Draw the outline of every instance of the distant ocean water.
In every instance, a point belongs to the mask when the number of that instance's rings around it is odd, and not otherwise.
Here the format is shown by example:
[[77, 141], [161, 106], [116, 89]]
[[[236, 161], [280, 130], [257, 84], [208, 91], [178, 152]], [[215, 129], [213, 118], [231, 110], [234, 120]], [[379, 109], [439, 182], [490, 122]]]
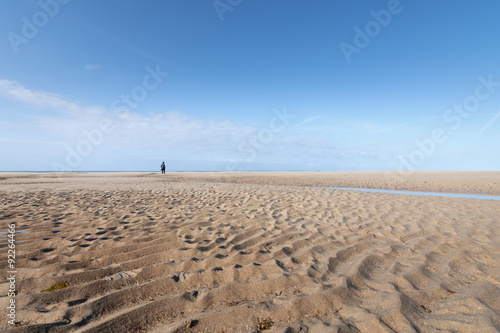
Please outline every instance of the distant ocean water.
[[338, 187], [324, 187], [314, 186], [314, 188], [334, 189], [341, 190], [346, 190], [368, 192], [384, 193], [395, 194], [409, 195], [426, 196], [433, 196], [455, 198], [473, 199], [486, 200], [500, 200], [500, 196], [486, 195], [465, 194], [459, 193], [432, 192], [414, 191], [391, 190], [381, 189], [358, 188]]
[[[6, 173], [10, 172], [15, 173], [109, 173], [132, 172], [152, 172], [156, 173], [156, 172], [160, 173], [160, 170], [143, 170], [109, 171], [61, 171], [14, 171], [11, 170], [7, 171], [0, 171]], [[241, 172], [320, 172], [322, 171], [292, 170], [242, 170]], [[166, 170], [166, 172], [225, 172], [239, 172], [241, 171], [214, 170], [181, 170], [183, 171], [175, 170]]]
[[[61, 171], [57, 172], [53, 171], [0, 171], [0, 172], [25, 173], [108, 173], [131, 172], [161, 172], [156, 170], [152, 171], [141, 171], [131, 170], [129, 171]], [[179, 172], [177, 171], [171, 171], [174, 172]]]

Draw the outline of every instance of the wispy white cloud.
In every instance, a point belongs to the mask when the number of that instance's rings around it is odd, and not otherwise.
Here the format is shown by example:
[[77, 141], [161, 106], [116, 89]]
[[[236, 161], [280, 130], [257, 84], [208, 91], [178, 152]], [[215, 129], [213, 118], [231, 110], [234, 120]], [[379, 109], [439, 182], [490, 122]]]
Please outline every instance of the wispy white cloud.
[[109, 143], [119, 147], [132, 147], [138, 149], [149, 149], [161, 147], [167, 149], [188, 150], [193, 152], [229, 149], [237, 142], [243, 140], [245, 136], [256, 130], [254, 128], [241, 126], [226, 120], [220, 120], [216, 121], [209, 119], [203, 119], [187, 115], [178, 111], [170, 111], [147, 116], [135, 113], [131, 113], [127, 119], [123, 121], [117, 120], [114, 124], [114, 130], [109, 136]]
[[482, 127], [479, 133], [479, 135], [482, 135], [484, 131], [488, 129], [489, 127], [493, 126], [496, 121], [500, 118], [500, 110], [499, 112], [495, 114], [493, 118], [489, 120], [489, 122]]
[[16, 138], [0, 137], [0, 143], [13, 144], [25, 144], [34, 145], [32, 144], [41, 145], [60, 145], [61, 143], [59, 142], [43, 140], [39, 140], [23, 139]]
[[164, 112], [148, 115], [130, 112], [126, 120], [120, 120], [114, 111], [102, 106], [85, 106], [75, 102], [69, 101], [62, 96], [44, 91], [36, 91], [28, 89], [15, 81], [0, 79], [0, 94], [37, 109], [47, 109], [54, 110], [64, 113], [64, 117], [46, 113], [31, 117], [34, 127], [43, 130], [50, 136], [55, 136], [71, 140], [77, 140], [82, 138], [83, 132], [98, 128], [100, 121], [106, 118], [113, 121], [113, 130], [106, 136], [107, 144], [113, 145], [117, 147], [131, 147], [139, 149], [158, 146], [199, 150], [220, 147], [229, 148], [231, 142], [243, 140], [244, 136], [256, 130], [254, 128], [242, 126], [231, 122], [225, 119], [204, 119], [190, 116], [177, 111]]
[[89, 71], [96, 70], [102, 67], [100, 65], [92, 64], [88, 64], [85, 66], [85, 70]]
[[[314, 123], [323, 121], [322, 116], [315, 116], [304, 119], [295, 118], [284, 130], [274, 134], [270, 142], [259, 142], [259, 134], [262, 129], [269, 129], [269, 125], [257, 126], [245, 126], [220, 117], [209, 119], [192, 116], [179, 111], [165, 111], [146, 114], [130, 111], [125, 119], [120, 119], [114, 111], [102, 106], [86, 106], [76, 102], [69, 101], [62, 96], [47, 92], [30, 90], [15, 81], [0, 80], [0, 93], [27, 105], [37, 108], [47, 108], [62, 111], [64, 115], [44, 112], [29, 118], [32, 122], [23, 124], [37, 131], [28, 137], [35, 142], [42, 142], [48, 139], [61, 146], [60, 152], [55, 154], [64, 155], [68, 146], [75, 148], [83, 141], [88, 139], [85, 133], [98, 130], [100, 122], [104, 119], [109, 119], [112, 124], [112, 130], [104, 135], [102, 142], [107, 152], [124, 153], [128, 156], [144, 156], [167, 152], [171, 156], [187, 160], [226, 161], [233, 159], [240, 161], [243, 166], [258, 163], [270, 164], [283, 163], [292, 165], [307, 162], [319, 165], [334, 163], [340, 164], [348, 159], [355, 163], [365, 160], [384, 159], [383, 155], [375, 150], [356, 147], [339, 146], [330, 140], [305, 130]], [[9, 144], [30, 144], [27, 140], [3, 138], [0, 143]], [[269, 120], [276, 116], [270, 109]], [[249, 151], [253, 151], [253, 157], [249, 160]]]
[[10, 98], [39, 109], [49, 109], [61, 112], [73, 116], [82, 116], [88, 114], [101, 114], [106, 108], [96, 106], [84, 107], [74, 102], [67, 101], [64, 97], [53, 93], [42, 91], [38, 91], [27, 89], [16, 81], [0, 79], [0, 94], [1, 94]]

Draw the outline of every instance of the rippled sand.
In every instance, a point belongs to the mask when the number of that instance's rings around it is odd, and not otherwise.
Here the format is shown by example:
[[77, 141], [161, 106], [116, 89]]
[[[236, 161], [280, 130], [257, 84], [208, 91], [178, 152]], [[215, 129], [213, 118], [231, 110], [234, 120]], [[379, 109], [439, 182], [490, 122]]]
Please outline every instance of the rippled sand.
[[[1, 229], [5, 232], [9, 223], [26, 232], [16, 234], [17, 278], [17, 326], [12, 332], [143, 332], [255, 332], [265, 328], [270, 332], [494, 332], [500, 331], [500, 203], [496, 201], [411, 196], [311, 188], [302, 185], [397, 188], [440, 191], [491, 194], [499, 194], [499, 173], [416, 173], [407, 177], [406, 184], [388, 179], [384, 173], [247, 173], [235, 174], [205, 173], [157, 174], [124, 173], [120, 174], [67, 174], [61, 175], [0, 174]], [[4, 277], [1, 285], [0, 308], [6, 309], [8, 285]], [[67, 282], [70, 287], [50, 292], [40, 292], [59, 282]], [[7, 270], [6, 247], [3, 243], [4, 259], [0, 263], [4, 276]], [[4, 316], [0, 328], [9, 328]], [[6, 242], [6, 235], [0, 235], [0, 243]]]

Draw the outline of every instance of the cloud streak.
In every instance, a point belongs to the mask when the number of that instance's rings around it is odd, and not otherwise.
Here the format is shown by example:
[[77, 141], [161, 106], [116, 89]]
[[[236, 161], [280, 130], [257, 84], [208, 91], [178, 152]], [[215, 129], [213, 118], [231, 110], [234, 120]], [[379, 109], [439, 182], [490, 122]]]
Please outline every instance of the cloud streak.
[[94, 64], [88, 64], [85, 66], [85, 70], [90, 71], [96, 70], [100, 68], [101, 68], [101, 66]]
[[490, 119], [488, 123], [482, 127], [479, 133], [479, 135], [482, 135], [484, 131], [493, 126], [496, 121], [500, 118], [500, 110], [499, 112], [495, 114], [495, 116], [491, 119]]
[[[68, 146], [75, 150], [80, 143], [88, 138], [85, 134], [99, 128], [99, 123], [104, 119], [111, 120], [112, 129], [103, 136], [102, 146], [96, 150], [103, 149], [113, 155], [124, 154], [131, 158], [140, 158], [165, 154], [173, 159], [217, 161], [241, 160], [243, 168], [252, 168], [256, 165], [306, 165], [329, 166], [333, 164], [351, 167], [353, 163], [360, 163], [364, 160], [378, 160], [386, 158], [382, 153], [362, 148], [340, 146], [325, 138], [320, 137], [306, 130], [313, 122], [324, 121], [320, 115], [301, 120], [297, 118], [287, 129], [275, 135], [272, 141], [266, 144], [257, 151], [255, 158], [247, 162], [248, 155], [241, 148], [249, 150], [249, 144], [265, 126], [245, 126], [222, 118], [210, 119], [191, 116], [179, 111], [168, 111], [146, 114], [130, 111], [125, 119], [120, 119], [114, 110], [101, 106], [86, 106], [70, 101], [59, 95], [43, 91], [35, 91], [27, 89], [16, 81], [0, 80], [0, 94], [33, 108], [56, 110], [60, 114], [43, 111], [29, 118], [31, 123], [23, 123], [35, 131], [29, 135], [29, 140], [24, 140], [16, 135], [17, 139], [1, 138], [0, 143], [26, 145], [42, 144], [46, 142], [59, 143], [60, 150], [53, 150], [53, 155], [46, 158], [62, 161]], [[270, 109], [269, 120], [275, 115]]]
[[90, 107], [83, 107], [76, 103], [65, 100], [62, 96], [53, 93], [42, 91], [36, 91], [27, 89], [16, 81], [0, 79], [0, 94], [17, 101], [31, 106], [38, 109], [48, 109], [58, 111], [71, 116], [82, 116], [88, 114], [101, 114], [106, 108], [96, 106]]

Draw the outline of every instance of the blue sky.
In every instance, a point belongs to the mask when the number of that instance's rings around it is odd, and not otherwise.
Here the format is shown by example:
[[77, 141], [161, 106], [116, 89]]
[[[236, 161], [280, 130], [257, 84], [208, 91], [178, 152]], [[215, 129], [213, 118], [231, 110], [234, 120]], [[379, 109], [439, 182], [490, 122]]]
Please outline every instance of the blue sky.
[[500, 3], [496, 1], [432, 1], [428, 0], [352, 1], [259, 0], [171, 1], [24, 0], [0, 2], [0, 171], [60, 170], [65, 171], [157, 170], [164, 160], [169, 171], [304, 170], [499, 170], [500, 112], [500, 42], [498, 38]]

